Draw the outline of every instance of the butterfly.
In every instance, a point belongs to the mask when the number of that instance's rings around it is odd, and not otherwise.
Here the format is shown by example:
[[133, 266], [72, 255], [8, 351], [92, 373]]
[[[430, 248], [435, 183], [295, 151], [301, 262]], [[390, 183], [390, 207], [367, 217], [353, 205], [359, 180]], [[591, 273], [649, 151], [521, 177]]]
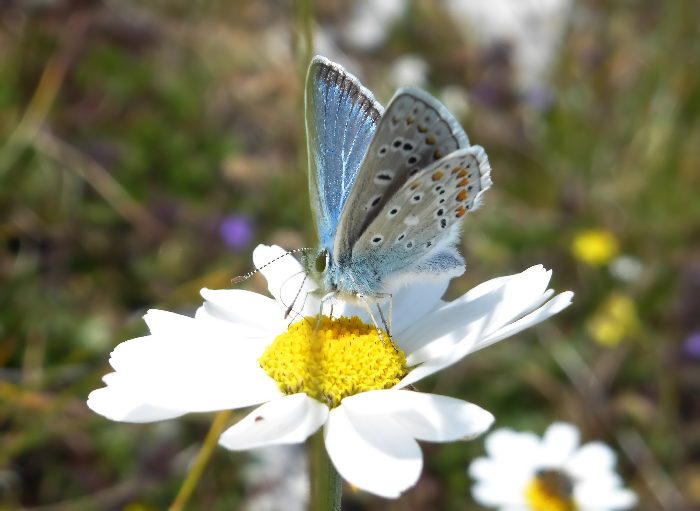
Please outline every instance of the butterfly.
[[491, 185], [489, 161], [482, 147], [470, 144], [464, 130], [443, 104], [423, 90], [411, 87], [399, 88], [384, 110], [369, 90], [341, 66], [321, 56], [315, 56], [309, 66], [305, 88], [305, 107], [309, 165], [309, 186], [311, 207], [320, 245], [304, 257], [306, 272], [317, 282], [321, 296], [352, 301], [378, 302], [404, 283], [440, 277], [457, 277], [465, 271], [465, 261], [457, 250], [461, 219], [479, 206], [483, 194]]

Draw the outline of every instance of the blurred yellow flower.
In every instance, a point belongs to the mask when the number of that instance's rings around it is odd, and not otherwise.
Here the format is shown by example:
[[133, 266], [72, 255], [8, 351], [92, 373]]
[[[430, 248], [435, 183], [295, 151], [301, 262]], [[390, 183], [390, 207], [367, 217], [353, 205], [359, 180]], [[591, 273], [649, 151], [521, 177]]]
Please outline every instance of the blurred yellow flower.
[[587, 329], [595, 341], [604, 346], [615, 346], [624, 339], [638, 332], [640, 327], [640, 322], [635, 303], [629, 296], [619, 293], [613, 293], [608, 298], [601, 306], [597, 312], [591, 317], [587, 324]]
[[576, 235], [571, 246], [572, 253], [575, 258], [587, 264], [594, 266], [601, 266], [606, 264], [619, 254], [619, 244], [617, 239], [611, 232], [604, 229], [588, 229], [590, 230], [581, 231]]

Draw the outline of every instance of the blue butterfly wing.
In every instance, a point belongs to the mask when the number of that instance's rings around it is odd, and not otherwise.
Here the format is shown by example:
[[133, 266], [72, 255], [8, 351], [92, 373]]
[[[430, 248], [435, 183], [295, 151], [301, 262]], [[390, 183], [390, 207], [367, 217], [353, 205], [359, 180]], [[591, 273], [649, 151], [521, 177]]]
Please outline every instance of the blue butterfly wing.
[[408, 179], [436, 161], [459, 149], [469, 147], [469, 140], [461, 126], [444, 105], [425, 91], [410, 87], [400, 89], [391, 100], [373, 138], [358, 175], [356, 185], [339, 220], [334, 249], [335, 257], [341, 259], [357, 251], [356, 243], [367, 227], [378, 215]]
[[332, 251], [339, 218], [349, 195], [383, 112], [383, 108], [374, 98], [371, 92], [362, 86], [358, 79], [348, 73], [340, 66], [320, 56], [315, 56], [311, 62], [306, 79], [305, 100], [306, 125], [309, 161], [309, 185], [311, 206], [321, 246]]

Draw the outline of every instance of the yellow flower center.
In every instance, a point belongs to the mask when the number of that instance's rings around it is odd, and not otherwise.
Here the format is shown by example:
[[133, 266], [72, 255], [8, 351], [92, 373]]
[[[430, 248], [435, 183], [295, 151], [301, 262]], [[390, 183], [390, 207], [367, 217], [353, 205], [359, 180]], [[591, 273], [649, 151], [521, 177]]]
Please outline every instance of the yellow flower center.
[[573, 499], [573, 485], [571, 479], [565, 474], [557, 470], [541, 470], [525, 490], [525, 497], [532, 511], [576, 511], [577, 507]]
[[277, 337], [266, 349], [259, 361], [260, 365], [278, 384], [283, 393], [288, 394], [303, 392], [332, 408], [337, 407], [343, 398], [366, 391], [390, 388], [397, 384], [406, 373], [406, 361], [404, 353], [394, 347], [386, 332], [379, 333], [376, 328], [361, 321], [357, 316], [335, 318], [321, 317], [308, 317], [291, 325], [288, 330]]

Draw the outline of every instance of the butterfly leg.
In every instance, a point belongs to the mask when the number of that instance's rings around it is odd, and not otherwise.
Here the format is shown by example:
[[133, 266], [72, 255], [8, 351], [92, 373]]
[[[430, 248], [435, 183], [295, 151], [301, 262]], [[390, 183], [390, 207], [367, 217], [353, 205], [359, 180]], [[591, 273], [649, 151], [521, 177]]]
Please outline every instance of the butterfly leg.
[[389, 326], [391, 329], [393, 322], [393, 295], [389, 294], [389, 315], [388, 313], [389, 319]]
[[[300, 312], [294, 311], [294, 310], [290, 308], [289, 311], [293, 311], [294, 315], [289, 322], [287, 326], [288, 329], [297, 318], [302, 317], [302, 319], [306, 319], [304, 318], [303, 318]], [[301, 304], [301, 310], [303, 311], [304, 308], [309, 295], [309, 293], [307, 292]], [[287, 314], [285, 314], [285, 318], [287, 318]]]
[[379, 312], [383, 325], [389, 337], [390, 342], [395, 351], [400, 351], [396, 345], [393, 340], [391, 332], [393, 302], [391, 294], [386, 294], [381, 297], [388, 297], [389, 303], [389, 308], [388, 315], [389, 321], [387, 322], [381, 307], [379, 303], [377, 303], [377, 308]]
[[[319, 303], [319, 311], [317, 317], [315, 326], [312, 335], [316, 335], [320, 327], [323, 314], [324, 305], [328, 301], [333, 297], [333, 293], [329, 293], [320, 298]], [[333, 304], [331, 301], [331, 318], [332, 316]]]
[[382, 331], [373, 313], [372, 314], [372, 309], [370, 304], [365, 296], [361, 294], [356, 295], [361, 301], [365, 307], [373, 323], [382, 342], [384, 342]]
[[[384, 336], [380, 327], [372, 311], [371, 305], [365, 296], [359, 293], [357, 296], [365, 306], [368, 313], [376, 329], [380, 339], [384, 344]], [[398, 349], [394, 343], [389, 332], [387, 325], [386, 320], [381, 309], [377, 303], [377, 307], [385, 330], [389, 336], [389, 341], [394, 350], [398, 352]]]
[[382, 326], [389, 336], [390, 340], [391, 338], [390, 325], [388, 325], [385, 316], [379, 303], [376, 304], [376, 305], [380, 318], [382, 322]]
[[391, 338], [391, 330], [393, 315], [393, 295], [390, 293], [382, 293], [377, 296], [380, 300], [388, 300], [388, 304], [389, 308], [388, 313], [388, 323], [385, 318], [379, 302], [377, 302], [377, 307], [385, 329]]

